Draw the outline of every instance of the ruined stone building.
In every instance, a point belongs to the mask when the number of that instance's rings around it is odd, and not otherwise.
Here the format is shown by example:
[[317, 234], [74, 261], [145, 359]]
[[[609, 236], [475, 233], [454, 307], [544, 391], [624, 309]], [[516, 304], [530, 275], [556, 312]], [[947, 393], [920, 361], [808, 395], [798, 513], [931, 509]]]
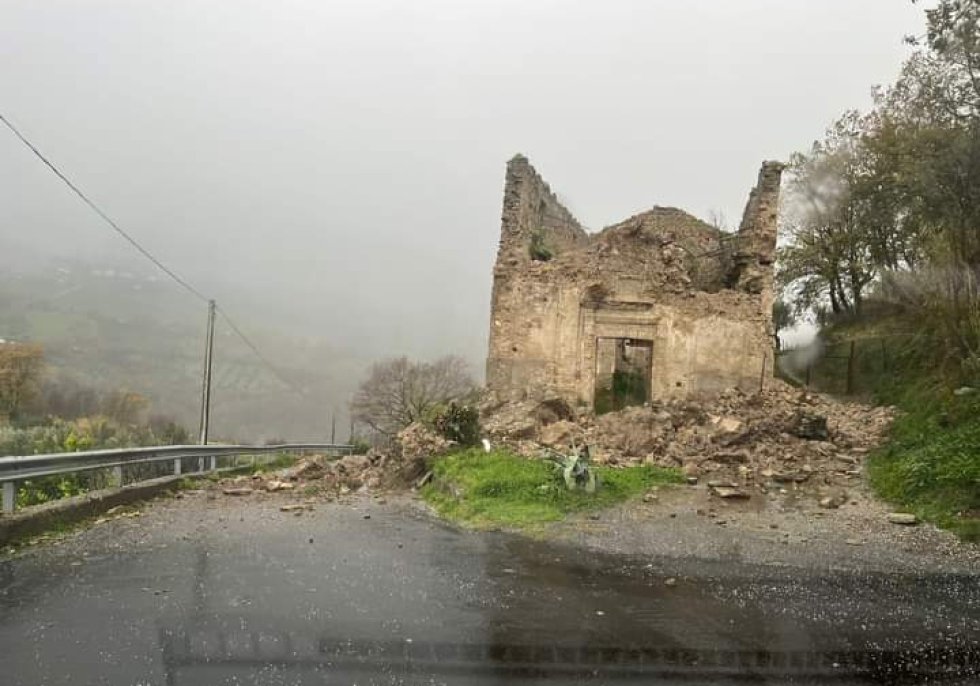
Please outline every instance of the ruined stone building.
[[587, 233], [523, 156], [518, 155], [507, 164], [500, 243], [494, 273], [486, 385], [502, 400], [558, 396], [575, 405], [605, 410], [658, 398], [705, 396], [733, 386], [757, 390], [772, 374], [772, 301], [777, 209], [782, 164], [763, 162], [757, 184], [750, 194], [737, 235], [724, 232], [677, 208], [656, 207], [592, 234]]

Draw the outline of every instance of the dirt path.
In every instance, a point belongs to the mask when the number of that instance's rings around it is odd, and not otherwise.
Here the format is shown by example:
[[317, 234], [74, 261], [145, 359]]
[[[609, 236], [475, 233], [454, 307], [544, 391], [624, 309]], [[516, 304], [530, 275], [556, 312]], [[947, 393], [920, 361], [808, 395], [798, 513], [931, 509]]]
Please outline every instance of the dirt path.
[[786, 494], [756, 495], [747, 500], [726, 500], [713, 495], [705, 485], [662, 488], [644, 502], [631, 502], [594, 515], [580, 515], [545, 528], [545, 537], [606, 552], [656, 557], [668, 557], [806, 567], [810, 569], [898, 572], [933, 572], [976, 573], [980, 568], [980, 546], [960, 542], [954, 535], [929, 525], [903, 526], [888, 522], [889, 507], [870, 496], [865, 487], [851, 489], [848, 501], [837, 509], [822, 509], [813, 498]]

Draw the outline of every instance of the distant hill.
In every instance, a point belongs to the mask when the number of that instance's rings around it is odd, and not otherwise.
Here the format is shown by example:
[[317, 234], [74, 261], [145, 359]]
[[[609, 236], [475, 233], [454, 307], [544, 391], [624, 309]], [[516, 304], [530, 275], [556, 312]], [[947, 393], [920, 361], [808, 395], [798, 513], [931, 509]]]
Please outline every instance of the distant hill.
[[[198, 425], [206, 307], [157, 275], [80, 262], [54, 262], [19, 270], [15, 264], [3, 264], [0, 270], [0, 338], [37, 341], [44, 345], [50, 378], [68, 378], [99, 389], [124, 389], [139, 392], [151, 398], [153, 412], [169, 414], [194, 431]], [[247, 313], [231, 313], [285, 378], [306, 392], [302, 396], [274, 376], [219, 318], [215, 344], [212, 434], [215, 438], [257, 440], [279, 437], [292, 440], [328, 438], [332, 408], [338, 408], [338, 438], [347, 438], [346, 403], [369, 361], [336, 349], [323, 340], [299, 340], [248, 319]]]

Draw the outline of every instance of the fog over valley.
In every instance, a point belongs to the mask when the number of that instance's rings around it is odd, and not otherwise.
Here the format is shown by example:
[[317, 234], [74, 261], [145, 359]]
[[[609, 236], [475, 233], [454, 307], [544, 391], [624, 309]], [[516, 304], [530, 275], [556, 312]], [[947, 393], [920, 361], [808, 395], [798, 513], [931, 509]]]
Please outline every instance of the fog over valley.
[[[498, 243], [505, 162], [517, 152], [527, 155], [573, 213], [593, 231], [654, 205], [675, 206], [735, 229], [762, 159], [783, 159], [816, 138], [842, 110], [870, 103], [869, 84], [892, 81], [909, 49], [896, 37], [921, 30], [921, 7], [892, 0], [788, 2], [778, 0], [663, 2], [656, 1], [459, 3], [446, 0], [338, 2], [158, 2], [5, 0], [0, 7], [0, 112], [106, 213], [170, 269], [220, 305], [279, 373], [278, 379], [221, 317], [215, 333], [214, 439], [329, 439], [331, 415], [337, 414], [337, 439], [347, 438], [347, 403], [372, 361], [397, 354], [424, 360], [457, 353], [481, 376], [486, 353], [492, 266]], [[196, 429], [207, 308], [138, 253], [81, 201], [4, 126], [0, 129], [0, 338], [41, 342], [52, 378], [145, 394], [154, 408]]]

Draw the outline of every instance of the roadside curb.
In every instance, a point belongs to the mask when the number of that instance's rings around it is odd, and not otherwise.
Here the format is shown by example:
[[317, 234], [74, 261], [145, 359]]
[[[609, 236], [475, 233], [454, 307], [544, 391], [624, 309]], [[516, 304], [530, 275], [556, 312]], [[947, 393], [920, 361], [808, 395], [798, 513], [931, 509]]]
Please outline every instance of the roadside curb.
[[0, 545], [5, 545], [32, 535], [43, 533], [58, 525], [73, 524], [95, 515], [101, 514], [115, 506], [125, 505], [144, 500], [168, 491], [176, 490], [179, 484], [186, 476], [171, 475], [128, 485], [123, 487], [89, 492], [81, 495], [62, 499], [23, 509], [13, 514], [0, 515]]

